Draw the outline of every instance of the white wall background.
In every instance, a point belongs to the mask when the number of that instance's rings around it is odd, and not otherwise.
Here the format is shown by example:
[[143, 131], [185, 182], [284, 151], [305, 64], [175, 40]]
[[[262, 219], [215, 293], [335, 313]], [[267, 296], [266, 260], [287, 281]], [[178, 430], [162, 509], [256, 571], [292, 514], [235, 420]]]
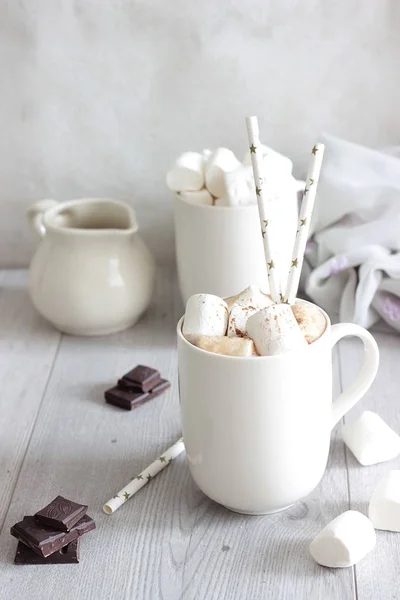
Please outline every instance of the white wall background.
[[32, 201], [45, 197], [60, 199], [98, 195], [130, 200], [136, 207], [143, 234], [162, 262], [171, 260], [173, 253], [171, 202], [164, 185], [164, 173], [176, 154], [184, 150], [227, 145], [242, 155], [247, 144], [243, 117], [252, 112], [259, 116], [265, 142], [295, 159], [297, 174], [303, 174], [305, 157], [319, 132], [323, 130], [373, 147], [399, 143], [400, 79], [400, 1], [393, 0], [0, 0], [0, 266], [27, 265], [34, 243], [25, 221], [24, 211]]

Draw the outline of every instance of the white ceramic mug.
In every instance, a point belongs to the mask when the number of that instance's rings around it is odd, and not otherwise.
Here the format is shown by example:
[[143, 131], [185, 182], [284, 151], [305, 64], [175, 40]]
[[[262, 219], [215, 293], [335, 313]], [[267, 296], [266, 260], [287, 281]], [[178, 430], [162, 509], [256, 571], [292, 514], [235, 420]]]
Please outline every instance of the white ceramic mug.
[[[232, 296], [248, 286], [249, 281], [268, 292], [269, 288], [260, 226], [258, 209], [256, 205], [234, 207], [201, 205], [191, 204], [176, 194], [174, 211], [175, 219], [175, 244], [179, 283], [182, 297], [185, 304], [190, 296], [197, 293], [209, 293], [222, 297]], [[270, 210], [273, 219], [275, 235], [272, 240], [276, 259], [277, 271], [282, 274], [280, 279], [284, 290], [287, 274], [289, 270], [298, 217], [298, 204], [297, 195], [304, 186], [304, 182], [293, 180], [293, 188], [291, 192], [271, 204]]]
[[[376, 342], [369, 332], [356, 324], [338, 324], [332, 326], [326, 314], [328, 327], [320, 339], [303, 349], [280, 355], [248, 358], [224, 356], [207, 352], [192, 345], [183, 336], [181, 330], [183, 319], [177, 324], [180, 398], [183, 434], [190, 471], [196, 483], [207, 496], [234, 511], [247, 514], [267, 514], [283, 510], [307, 495], [317, 486], [325, 471], [329, 450], [331, 429], [364, 395], [374, 380], [379, 362], [379, 352]], [[364, 344], [364, 361], [360, 372], [353, 383], [332, 404], [332, 347], [344, 336], [358, 336]]]

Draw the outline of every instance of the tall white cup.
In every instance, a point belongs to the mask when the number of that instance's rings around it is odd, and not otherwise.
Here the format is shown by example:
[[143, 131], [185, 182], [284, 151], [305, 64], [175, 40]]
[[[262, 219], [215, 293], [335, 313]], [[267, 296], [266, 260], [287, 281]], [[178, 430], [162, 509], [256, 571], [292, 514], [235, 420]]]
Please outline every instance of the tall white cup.
[[[223, 297], [234, 295], [248, 286], [250, 282], [260, 287], [265, 293], [269, 291], [258, 209], [256, 205], [230, 207], [192, 204], [175, 195], [175, 245], [180, 289], [184, 303], [191, 296], [197, 293], [208, 293]], [[272, 202], [270, 209], [272, 213], [273, 226], [271, 230], [272, 242], [277, 270], [284, 289], [290, 265], [298, 217], [298, 192], [304, 187], [304, 182], [293, 180], [293, 190], [281, 200]]]
[[[329, 451], [331, 429], [364, 395], [374, 380], [379, 362], [378, 347], [373, 337], [363, 328], [354, 324], [339, 324], [332, 327], [326, 314], [327, 329], [320, 339], [303, 349], [280, 355], [259, 357], [232, 357], [209, 353], [190, 344], [183, 336], [181, 330], [183, 318], [177, 326], [180, 396], [183, 434], [190, 471], [196, 483], [207, 496], [234, 511], [247, 514], [267, 514], [283, 510], [309, 494], [319, 483], [325, 470]], [[364, 344], [364, 360], [361, 370], [350, 387], [332, 402], [332, 347], [344, 336], [358, 336]]]

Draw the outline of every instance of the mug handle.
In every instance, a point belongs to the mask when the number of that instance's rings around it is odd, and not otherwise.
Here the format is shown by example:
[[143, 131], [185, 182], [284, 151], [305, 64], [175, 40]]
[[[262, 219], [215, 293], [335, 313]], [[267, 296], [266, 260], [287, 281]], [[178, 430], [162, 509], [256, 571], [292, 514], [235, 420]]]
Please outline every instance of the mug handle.
[[332, 326], [330, 342], [332, 347], [341, 339], [348, 336], [356, 336], [362, 340], [364, 348], [364, 360], [360, 371], [355, 379], [348, 388], [344, 391], [334, 400], [332, 405], [331, 428], [333, 428], [342, 417], [363, 397], [370, 387], [375, 378], [379, 364], [379, 349], [375, 340], [371, 334], [361, 326], [350, 323], [340, 323]]
[[43, 217], [45, 212], [51, 208], [59, 204], [57, 201], [50, 199], [45, 199], [36, 202], [28, 208], [27, 213], [27, 217], [30, 224], [32, 228], [37, 235], [40, 239], [44, 237], [46, 230], [43, 221]]

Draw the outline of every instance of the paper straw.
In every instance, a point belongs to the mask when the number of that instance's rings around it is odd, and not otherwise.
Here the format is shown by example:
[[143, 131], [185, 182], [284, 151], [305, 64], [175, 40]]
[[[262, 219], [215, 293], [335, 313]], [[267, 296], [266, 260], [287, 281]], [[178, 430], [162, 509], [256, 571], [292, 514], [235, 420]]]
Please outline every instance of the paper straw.
[[143, 487], [178, 456], [185, 450], [183, 438], [180, 438], [174, 445], [169, 448], [158, 458], [129, 483], [117, 493], [114, 497], [104, 504], [103, 511], [107, 514], [112, 514], [130, 498]]
[[311, 151], [312, 156], [307, 175], [305, 188], [303, 194], [298, 225], [287, 283], [284, 297], [284, 301], [292, 304], [296, 299], [302, 267], [304, 256], [316, 194], [321, 167], [325, 148], [324, 144], [316, 144]]
[[277, 278], [275, 264], [271, 246], [269, 233], [268, 231], [271, 224], [266, 211], [267, 202], [267, 198], [263, 190], [264, 185], [263, 170], [263, 159], [259, 137], [259, 130], [257, 117], [246, 117], [246, 123], [248, 135], [250, 154], [253, 170], [261, 229], [263, 240], [264, 250], [267, 266], [267, 271], [269, 280], [270, 292], [272, 299], [276, 302], [280, 302], [280, 291]]

